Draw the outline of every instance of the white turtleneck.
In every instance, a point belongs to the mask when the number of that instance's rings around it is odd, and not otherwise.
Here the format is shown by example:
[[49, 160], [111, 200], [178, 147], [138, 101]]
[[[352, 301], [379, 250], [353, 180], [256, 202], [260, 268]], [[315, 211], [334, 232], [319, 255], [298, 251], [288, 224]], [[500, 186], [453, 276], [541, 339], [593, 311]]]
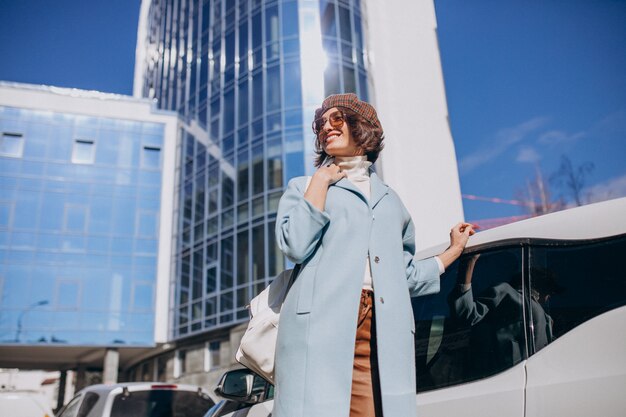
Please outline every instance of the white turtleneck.
[[366, 156], [355, 156], [353, 157], [335, 157], [334, 161], [341, 171], [346, 173], [347, 177], [363, 194], [369, 201], [370, 195], [370, 178], [369, 169], [372, 164], [371, 162], [367, 161]]
[[[344, 171], [347, 175], [347, 179], [353, 183], [369, 201], [371, 195], [370, 176], [369, 168], [373, 164], [368, 161], [366, 156], [354, 156], [352, 157], [335, 157], [334, 161], [343, 173]], [[373, 282], [370, 267], [369, 252], [366, 258], [366, 264], [363, 282], [363, 289], [373, 290]], [[439, 267], [440, 275], [444, 272], [443, 262], [436, 256], [434, 257]]]

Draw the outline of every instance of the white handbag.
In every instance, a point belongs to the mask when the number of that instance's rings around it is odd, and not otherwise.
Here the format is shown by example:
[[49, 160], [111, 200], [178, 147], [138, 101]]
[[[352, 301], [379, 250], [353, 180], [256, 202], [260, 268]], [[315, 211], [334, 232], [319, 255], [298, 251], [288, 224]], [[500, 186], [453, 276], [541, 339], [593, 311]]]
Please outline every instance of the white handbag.
[[271, 383], [274, 383], [274, 363], [280, 313], [281, 308], [288, 291], [299, 268], [299, 264], [293, 269], [289, 269], [282, 272], [258, 295], [252, 299], [249, 306], [250, 320], [235, 357], [238, 362], [258, 374]]
[[[285, 270], [281, 273], [258, 295], [251, 300], [249, 306], [250, 320], [235, 356], [236, 360], [244, 366], [258, 374], [271, 383], [274, 384], [274, 373], [275, 355], [280, 311], [286, 296], [300, 269], [301, 265], [297, 265], [292, 269]], [[305, 189], [309, 186], [312, 177], [308, 177]]]

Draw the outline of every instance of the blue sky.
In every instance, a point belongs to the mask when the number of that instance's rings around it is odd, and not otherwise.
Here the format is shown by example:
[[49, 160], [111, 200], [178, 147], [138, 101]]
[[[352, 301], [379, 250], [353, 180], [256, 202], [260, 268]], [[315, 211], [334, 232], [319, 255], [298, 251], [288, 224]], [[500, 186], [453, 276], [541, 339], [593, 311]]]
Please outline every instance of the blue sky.
[[0, 80], [69, 87], [125, 94], [132, 94], [135, 49], [140, 0], [107, 0], [103, 1], [81, 0], [0, 0]]
[[[565, 154], [576, 166], [590, 162], [595, 167], [586, 178], [586, 193], [596, 200], [626, 195], [626, 40], [626, 1], [608, 0], [497, 1], [435, 0], [440, 48], [452, 130], [457, 153], [462, 192], [469, 195], [515, 199], [539, 166], [547, 178], [559, 168], [561, 157]], [[80, 0], [0, 0], [0, 80], [53, 85], [131, 94], [139, 0], [108, 0], [104, 2]], [[519, 206], [464, 200], [466, 219], [473, 220], [519, 215], [523, 212]], [[556, 197], [564, 191], [554, 183], [551, 189]]]
[[[576, 166], [589, 162], [595, 166], [586, 179], [587, 189], [595, 200], [626, 195], [626, 1], [563, 0], [543, 1], [480, 1], [436, 0], [439, 39], [452, 131], [455, 142], [463, 194], [514, 199], [539, 166], [547, 178], [559, 169], [562, 154]], [[466, 216], [469, 220], [521, 214], [518, 206], [464, 200]], [[556, 197], [564, 191], [555, 184], [550, 184]]]

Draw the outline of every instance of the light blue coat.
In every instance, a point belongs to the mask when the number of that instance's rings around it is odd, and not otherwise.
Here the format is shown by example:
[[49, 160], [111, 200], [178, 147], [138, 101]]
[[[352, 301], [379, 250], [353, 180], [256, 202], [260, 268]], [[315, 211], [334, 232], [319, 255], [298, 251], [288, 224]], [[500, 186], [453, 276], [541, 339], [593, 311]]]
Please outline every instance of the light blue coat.
[[273, 417], [349, 417], [349, 410], [357, 317], [366, 261], [369, 252], [374, 291], [380, 378], [384, 417], [403, 417], [416, 416], [416, 389], [414, 355], [414, 325], [410, 297], [439, 292], [439, 272], [437, 262], [432, 258], [421, 261], [414, 261], [415, 242], [414, 227], [409, 214], [396, 193], [371, 172], [371, 197], [369, 202], [349, 180], [343, 179], [329, 187], [324, 212], [318, 209], [303, 198], [307, 177], [292, 178], [279, 204], [276, 225], [276, 238], [283, 253], [295, 263], [302, 263], [303, 267], [288, 295], [281, 311], [276, 358], [276, 393]]

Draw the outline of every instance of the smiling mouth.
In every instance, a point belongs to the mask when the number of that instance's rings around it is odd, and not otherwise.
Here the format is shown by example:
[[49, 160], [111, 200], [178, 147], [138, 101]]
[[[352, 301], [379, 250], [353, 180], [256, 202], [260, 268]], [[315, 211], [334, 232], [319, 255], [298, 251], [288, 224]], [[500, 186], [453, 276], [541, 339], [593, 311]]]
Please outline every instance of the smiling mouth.
[[330, 140], [331, 141], [335, 139], [341, 135], [341, 133], [335, 132], [326, 135], [325, 139], [325, 143], [328, 144]]

